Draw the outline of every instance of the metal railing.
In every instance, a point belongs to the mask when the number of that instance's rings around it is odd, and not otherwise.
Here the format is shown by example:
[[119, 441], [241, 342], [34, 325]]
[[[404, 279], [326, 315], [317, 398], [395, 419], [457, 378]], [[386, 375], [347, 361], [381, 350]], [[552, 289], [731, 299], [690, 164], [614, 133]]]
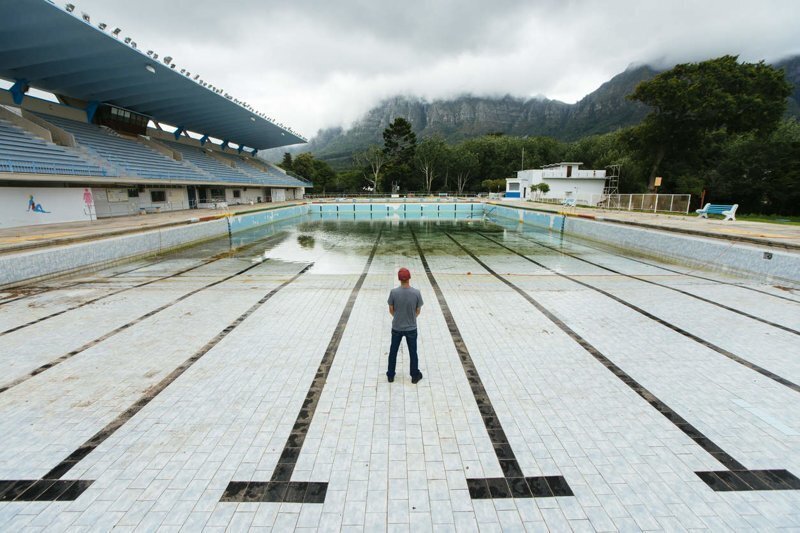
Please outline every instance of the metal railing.
[[659, 212], [688, 214], [692, 197], [689, 194], [593, 194], [584, 196], [570, 197], [546, 197], [532, 198], [533, 201], [552, 204], [563, 204], [566, 199], [574, 200], [576, 206], [593, 207], [603, 209], [627, 211]]
[[11, 160], [5, 159], [0, 161], [0, 172], [40, 174], [74, 175], [83, 176], [106, 176], [107, 174], [105, 170], [101, 168], [95, 169], [88, 167], [75, 167], [24, 160]]
[[425, 192], [418, 193], [413, 192], [398, 194], [376, 193], [352, 193], [330, 194], [305, 194], [303, 199], [326, 202], [366, 203], [375, 202], [398, 202], [402, 203], [423, 202], [446, 202], [473, 201], [478, 198], [487, 197], [486, 193], [482, 195], [471, 193], [433, 193], [429, 194]]

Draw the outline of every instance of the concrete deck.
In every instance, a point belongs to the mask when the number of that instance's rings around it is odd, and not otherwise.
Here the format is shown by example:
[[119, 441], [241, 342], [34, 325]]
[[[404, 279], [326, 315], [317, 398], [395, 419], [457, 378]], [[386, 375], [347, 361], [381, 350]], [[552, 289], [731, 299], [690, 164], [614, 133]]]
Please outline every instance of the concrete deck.
[[[186, 530], [460, 531], [767, 530], [800, 528], [800, 332], [800, 295], [736, 278], [695, 276], [676, 267], [626, 258], [540, 232], [512, 233], [489, 224], [346, 222], [305, 223], [229, 254], [227, 239], [82, 277], [52, 280], [30, 296], [0, 299], [0, 435], [0, 530]], [[390, 385], [383, 374], [391, 329], [385, 301], [398, 267], [407, 265], [426, 302], [419, 321], [422, 381], [415, 386], [404, 371]], [[407, 370], [407, 352], [402, 348], [397, 369]], [[585, 262], [547, 247], [556, 244]]]
[[190, 223], [194, 219], [207, 219], [237, 213], [295, 205], [301, 201], [286, 201], [247, 205], [230, 206], [226, 209], [199, 209], [107, 218], [91, 221], [26, 226], [0, 229], [0, 253], [11, 253], [28, 249], [50, 246], [54, 246], [167, 227]]
[[556, 212], [611, 222], [637, 225], [657, 230], [672, 231], [713, 238], [718, 238], [784, 248], [800, 250], [800, 225], [788, 225], [738, 220], [725, 222], [717, 219], [702, 219], [696, 216], [676, 215], [657, 213], [631, 212], [577, 207], [569, 208], [558, 205], [544, 203], [512, 200], [493, 201], [493, 203], [543, 211]]

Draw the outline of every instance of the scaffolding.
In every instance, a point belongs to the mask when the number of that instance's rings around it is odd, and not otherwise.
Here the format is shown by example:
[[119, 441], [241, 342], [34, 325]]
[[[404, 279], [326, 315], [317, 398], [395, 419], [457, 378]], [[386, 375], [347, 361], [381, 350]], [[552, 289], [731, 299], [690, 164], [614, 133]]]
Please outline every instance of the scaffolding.
[[620, 164], [613, 164], [606, 167], [608, 169], [606, 173], [606, 180], [603, 192], [604, 195], [614, 195], [619, 194], [619, 189], [618, 191], [621, 166]]
[[621, 168], [621, 164], [614, 164], [606, 166], [606, 179], [601, 199], [597, 203], [598, 207], [613, 209], [620, 209], [622, 206], [618, 203], [620, 202], [619, 187], [619, 181]]

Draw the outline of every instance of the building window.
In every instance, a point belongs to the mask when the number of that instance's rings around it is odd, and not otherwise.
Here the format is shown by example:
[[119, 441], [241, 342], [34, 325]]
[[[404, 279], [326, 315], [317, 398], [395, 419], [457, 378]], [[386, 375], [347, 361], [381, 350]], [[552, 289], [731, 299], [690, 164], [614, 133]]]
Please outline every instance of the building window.
[[155, 191], [150, 191], [151, 201], [153, 203], [157, 203], [166, 202], [166, 191], [159, 191], [153, 190]]
[[233, 190], [233, 198], [241, 198], [241, 191], [239, 190]]
[[508, 190], [511, 191], [519, 191], [520, 189], [520, 184], [517, 182], [510, 182], [508, 185]]
[[133, 188], [129, 188], [128, 190], [127, 188], [127, 194], [128, 198], [138, 198], [139, 196], [139, 192], [137, 189]]

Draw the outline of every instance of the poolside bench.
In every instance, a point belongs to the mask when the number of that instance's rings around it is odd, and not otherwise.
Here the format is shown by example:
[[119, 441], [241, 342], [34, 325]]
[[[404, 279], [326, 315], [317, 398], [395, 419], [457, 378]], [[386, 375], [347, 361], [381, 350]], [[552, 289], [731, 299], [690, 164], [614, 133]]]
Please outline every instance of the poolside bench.
[[721, 204], [714, 204], [708, 203], [701, 209], [697, 209], [696, 211], [701, 218], [708, 218], [707, 214], [720, 214], [725, 216], [725, 220], [731, 220], [735, 221], [735, 213], [738, 207], [738, 204], [729, 205]]

